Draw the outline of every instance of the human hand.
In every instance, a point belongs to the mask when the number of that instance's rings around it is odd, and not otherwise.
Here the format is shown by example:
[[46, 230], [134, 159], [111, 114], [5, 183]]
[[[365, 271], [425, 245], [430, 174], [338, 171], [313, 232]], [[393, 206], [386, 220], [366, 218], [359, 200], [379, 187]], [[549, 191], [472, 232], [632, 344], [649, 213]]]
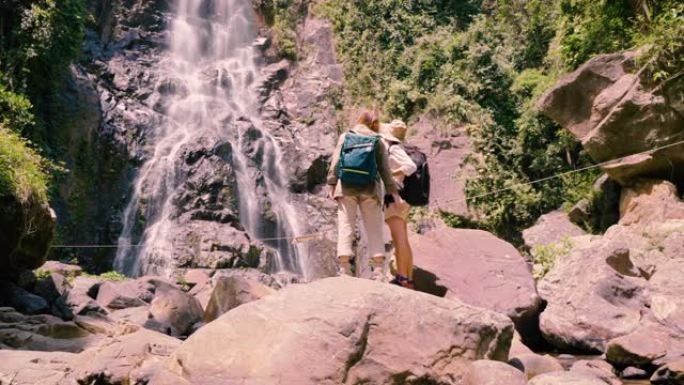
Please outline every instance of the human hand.
[[329, 186], [329, 190], [327, 195], [329, 199], [334, 200], [335, 200], [335, 185], [327, 185]]

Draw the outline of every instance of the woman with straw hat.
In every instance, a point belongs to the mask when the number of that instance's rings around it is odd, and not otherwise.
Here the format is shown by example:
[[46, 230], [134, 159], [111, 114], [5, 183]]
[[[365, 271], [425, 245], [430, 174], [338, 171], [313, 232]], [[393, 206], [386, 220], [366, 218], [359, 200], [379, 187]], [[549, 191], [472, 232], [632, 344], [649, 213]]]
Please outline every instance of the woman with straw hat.
[[[395, 251], [397, 266], [397, 273], [391, 283], [412, 289], [414, 288], [413, 277], [413, 254], [408, 238], [408, 228], [407, 224], [410, 205], [403, 200], [394, 204], [386, 201], [385, 214], [385, 221], [389, 227]], [[407, 129], [406, 124], [400, 120], [394, 120], [390, 123], [381, 125], [380, 133], [387, 146], [389, 153], [389, 166], [396, 185], [401, 190], [405, 178], [417, 171], [417, 167], [401, 145], [405, 140]]]

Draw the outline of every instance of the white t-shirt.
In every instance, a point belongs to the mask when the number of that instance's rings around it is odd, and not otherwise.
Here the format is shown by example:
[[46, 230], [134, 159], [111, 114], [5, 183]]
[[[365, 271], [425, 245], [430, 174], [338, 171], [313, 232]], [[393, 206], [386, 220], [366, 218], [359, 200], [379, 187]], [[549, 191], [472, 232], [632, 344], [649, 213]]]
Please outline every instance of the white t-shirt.
[[[389, 166], [395, 180], [399, 188], [403, 187], [403, 179], [417, 171], [417, 167], [410, 157], [401, 146], [396, 142], [386, 141], [389, 148]], [[402, 172], [399, 176], [394, 173], [398, 171]]]

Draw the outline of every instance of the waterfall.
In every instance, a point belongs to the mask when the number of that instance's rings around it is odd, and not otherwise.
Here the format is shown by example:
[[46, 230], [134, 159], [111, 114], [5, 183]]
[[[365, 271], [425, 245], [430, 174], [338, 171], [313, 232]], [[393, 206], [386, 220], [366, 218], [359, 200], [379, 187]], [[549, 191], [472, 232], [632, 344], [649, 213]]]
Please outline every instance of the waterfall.
[[[276, 255], [274, 271], [285, 270], [306, 275], [305, 251], [295, 248], [287, 239], [276, 239], [301, 233], [295, 209], [290, 202], [280, 149], [276, 139], [260, 128], [256, 82], [260, 75], [259, 52], [252, 46], [256, 37], [254, 12], [250, 0], [176, 0], [174, 16], [169, 28], [169, 49], [155, 69], [161, 82], [174, 91], [169, 93], [157, 92], [153, 97], [165, 106], [163, 124], [144, 137], [150, 153], [139, 170], [133, 185], [132, 196], [123, 213], [123, 229], [118, 241], [115, 268], [129, 276], [152, 273], [169, 275], [174, 269], [171, 251], [176, 245], [168, 235], [173, 227], [179, 225], [172, 215], [174, 194], [184, 181], [176, 165], [184, 146], [204, 138], [219, 138], [230, 141], [232, 148], [232, 161], [237, 183], [238, 201], [240, 222], [252, 239], [265, 239], [263, 243], [273, 249]], [[272, 217], [269, 222], [263, 218], [264, 204], [257, 195], [260, 188], [266, 192]], [[249, 156], [250, 152], [259, 154], [258, 161]]]

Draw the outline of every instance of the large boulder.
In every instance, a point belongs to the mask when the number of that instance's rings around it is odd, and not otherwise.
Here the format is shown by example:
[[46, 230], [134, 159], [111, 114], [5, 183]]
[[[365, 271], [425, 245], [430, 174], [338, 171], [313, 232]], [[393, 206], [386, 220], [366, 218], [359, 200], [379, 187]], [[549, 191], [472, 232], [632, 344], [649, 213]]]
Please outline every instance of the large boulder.
[[620, 217], [619, 224], [626, 226], [636, 224], [643, 226], [653, 223], [658, 223], [673, 219], [684, 219], [684, 203], [679, 198], [676, 186], [669, 182], [660, 180], [637, 180], [628, 188], [623, 188], [620, 200]]
[[554, 345], [563, 349], [597, 352], [604, 351], [608, 340], [628, 333], [636, 329], [642, 318], [642, 313], [646, 311], [647, 301], [645, 295], [647, 281], [634, 270], [629, 255], [629, 250], [624, 243], [614, 242], [605, 244], [592, 242], [584, 247], [574, 249], [567, 255], [557, 260], [549, 273], [539, 282], [538, 289], [540, 294], [547, 302], [547, 306], [540, 318], [540, 327], [546, 339]]
[[381, 384], [400, 383], [459, 383], [471, 361], [481, 359], [506, 360], [513, 332], [513, 325], [505, 316], [483, 309], [468, 306], [457, 300], [447, 300], [372, 281], [345, 277], [322, 279], [307, 285], [292, 285], [278, 293], [234, 309], [193, 334], [170, 359], [169, 367], [192, 383], [208, 385], [239, 382], [243, 384], [268, 384], [276, 382], [306, 384], [373, 383]]
[[80, 276], [83, 272], [82, 267], [77, 265], [64, 263], [62, 262], [50, 260], [45, 262], [38, 270], [37, 272], [53, 273], [57, 273], [62, 275], [66, 277], [72, 277]]
[[520, 354], [516, 355], [509, 360], [509, 364], [524, 373], [527, 379], [531, 379], [541, 374], [558, 371], [562, 371], [563, 367], [559, 360], [549, 355], [541, 355], [533, 353], [526, 354]]
[[47, 312], [49, 309], [49, 304], [47, 300], [35, 294], [31, 293], [9, 281], [4, 281], [0, 280], [0, 306], [12, 307], [26, 314], [35, 314]]
[[54, 237], [56, 224], [56, 215], [46, 202], [36, 196], [31, 195], [26, 199], [21, 199], [17, 196], [10, 194], [1, 194], [0, 199], [0, 270], [4, 276], [14, 277], [25, 270], [30, 270], [40, 267], [46, 260], [47, 253]]
[[462, 385], [524, 385], [528, 382], [524, 374], [515, 368], [502, 362], [486, 360], [479, 360], [472, 363], [463, 379]]
[[546, 373], [533, 378], [527, 385], [609, 385], [609, 383], [591, 373], [586, 372], [564, 371], [560, 371], [556, 372]]
[[489, 233], [481, 230], [455, 229], [446, 227], [433, 230], [424, 235], [411, 234], [410, 241], [413, 249], [416, 268], [415, 275], [416, 289], [452, 299], [457, 299], [467, 304], [493, 310], [508, 316], [514, 321], [516, 328], [525, 342], [534, 341], [538, 331], [536, 319], [540, 311], [540, 299], [536, 292], [534, 280], [527, 262], [513, 246]]
[[96, 299], [99, 304], [110, 309], [121, 309], [133, 307], [143, 306], [152, 301], [153, 293], [150, 286], [138, 281], [126, 281], [108, 281], [101, 284]]
[[214, 288], [203, 316], [204, 321], [208, 323], [214, 320], [223, 314], [236, 307], [262, 298], [275, 292], [275, 290], [258, 282], [237, 276], [223, 277], [219, 278]]
[[573, 363], [569, 370], [573, 372], [582, 372], [592, 374], [610, 385], [622, 385], [622, 383], [615, 373], [613, 366], [607, 362], [599, 359], [595, 359], [591, 360], [580, 360]]
[[647, 367], [656, 360], [663, 357], [667, 354], [670, 337], [666, 331], [659, 328], [639, 328], [632, 333], [612, 339], [607, 345], [606, 352], [606, 359], [615, 366], [619, 368], [624, 368], [628, 366]]
[[[572, 132], [580, 141], [595, 162], [605, 162], [624, 157], [628, 158], [602, 166], [604, 170], [614, 179], [624, 185], [640, 177], [680, 180], [684, 180], [684, 143], [673, 145], [683, 139], [684, 129], [684, 117], [680, 94], [684, 86], [684, 79], [680, 77], [659, 87], [651, 87], [640, 77], [638, 65], [639, 51], [596, 56], [574, 72], [564, 77], [539, 100], [538, 105], [541, 111]], [[640, 154], [653, 148], [672, 145], [658, 151]]]
[[201, 321], [203, 312], [200, 304], [198, 300], [192, 296], [178, 289], [172, 288], [168, 288], [157, 292], [154, 298], [151, 302], [149, 312], [150, 316], [150, 320], [154, 322], [155, 327], [169, 335], [178, 336], [182, 336], [187, 335], [194, 324]]
[[565, 238], [579, 236], [586, 234], [584, 230], [571, 221], [567, 214], [561, 210], [557, 210], [540, 216], [533, 227], [523, 230], [522, 234], [525, 244], [531, 251], [537, 246], [543, 246], [560, 242]]
[[548, 303], [540, 318], [540, 326], [547, 340], [559, 349], [601, 352], [606, 352], [609, 361], [622, 368], [629, 366], [650, 367], [657, 364], [658, 357], [684, 354], [684, 299], [684, 286], [681, 277], [684, 272], [684, 255], [681, 251], [684, 237], [684, 220], [669, 220], [659, 222], [633, 223], [629, 225], [614, 225], [602, 236], [571, 238], [571, 249], [567, 255], [558, 257], [550, 271], [538, 284], [539, 293]]
[[106, 310], [94, 300], [97, 298], [99, 289], [103, 281], [90, 277], [85, 277], [79, 276], [73, 280], [66, 294], [65, 299], [66, 304], [72, 310], [73, 314], [82, 315], [93, 313], [106, 313]]

